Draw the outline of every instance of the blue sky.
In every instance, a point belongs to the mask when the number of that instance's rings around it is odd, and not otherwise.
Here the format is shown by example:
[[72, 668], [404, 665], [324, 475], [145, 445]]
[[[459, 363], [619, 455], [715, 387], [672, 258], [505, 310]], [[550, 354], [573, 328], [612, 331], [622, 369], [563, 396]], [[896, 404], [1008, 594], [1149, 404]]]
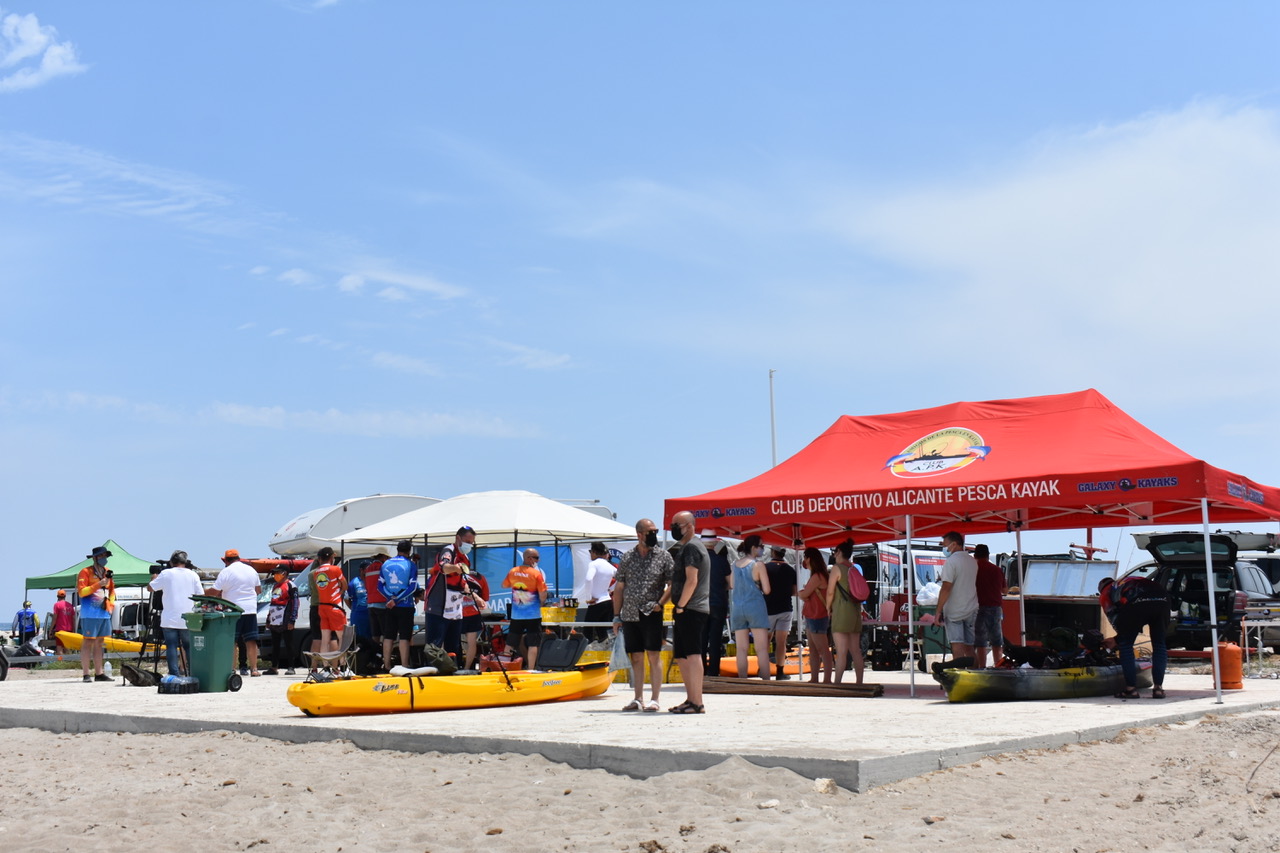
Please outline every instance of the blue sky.
[[[600, 498], [626, 521], [661, 513], [663, 498], [715, 489], [757, 474], [770, 464], [768, 369], [776, 372], [778, 458], [792, 454], [839, 416], [1095, 388], [1188, 452], [1266, 483], [1280, 483], [1270, 331], [1280, 220], [1280, 9], [1273, 4], [486, 3], [244, 2], [131, 6], [0, 1], [0, 429], [6, 547], [0, 566], [0, 603], [18, 604], [22, 577], [66, 567], [108, 536], [145, 558], [184, 548], [206, 566], [227, 546], [262, 555], [274, 529], [302, 511], [373, 492], [407, 492], [442, 497], [480, 489], [523, 488], [557, 498]], [[1043, 546], [1057, 551], [1076, 535], [1053, 533]]]

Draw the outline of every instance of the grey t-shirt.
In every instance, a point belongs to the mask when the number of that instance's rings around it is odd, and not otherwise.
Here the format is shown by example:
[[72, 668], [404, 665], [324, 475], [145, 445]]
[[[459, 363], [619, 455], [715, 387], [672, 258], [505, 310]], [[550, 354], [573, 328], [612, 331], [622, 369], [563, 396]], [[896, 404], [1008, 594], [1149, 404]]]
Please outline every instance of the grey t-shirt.
[[677, 607], [681, 600], [686, 579], [686, 568], [693, 565], [697, 571], [697, 585], [685, 607], [689, 610], [705, 613], [709, 613], [711, 567], [709, 555], [704, 544], [699, 539], [695, 538], [676, 549], [675, 566], [673, 575], [671, 600]]

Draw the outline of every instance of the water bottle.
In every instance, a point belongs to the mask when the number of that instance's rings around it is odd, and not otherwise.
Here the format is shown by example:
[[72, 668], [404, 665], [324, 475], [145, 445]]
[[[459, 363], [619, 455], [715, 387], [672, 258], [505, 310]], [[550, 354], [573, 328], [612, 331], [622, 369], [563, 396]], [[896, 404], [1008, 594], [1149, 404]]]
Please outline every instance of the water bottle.
[[113, 677], [112, 665], [110, 661], [106, 661], [104, 665], [104, 669], [105, 675], [109, 678]]

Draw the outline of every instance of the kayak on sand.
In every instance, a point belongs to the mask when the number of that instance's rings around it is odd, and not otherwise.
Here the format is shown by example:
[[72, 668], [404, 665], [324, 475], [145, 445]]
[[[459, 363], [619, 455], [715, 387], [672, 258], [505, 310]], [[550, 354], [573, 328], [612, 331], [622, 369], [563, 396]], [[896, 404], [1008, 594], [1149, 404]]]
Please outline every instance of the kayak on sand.
[[[140, 642], [109, 637], [104, 639], [104, 650], [108, 652], [131, 653], [140, 653], [144, 644]], [[60, 631], [55, 633], [59, 642], [68, 650], [77, 651], [81, 649], [83, 642], [83, 636], [78, 633]], [[154, 644], [149, 644], [148, 649], [156, 648]], [[165, 647], [161, 644], [158, 648], [163, 651]]]
[[578, 665], [569, 671], [530, 671], [498, 672], [451, 676], [417, 675], [354, 677], [324, 682], [306, 681], [289, 685], [287, 700], [309, 716], [377, 714], [484, 708], [580, 699], [605, 693], [613, 680], [606, 661]]
[[[948, 702], [1010, 701], [1073, 698], [1111, 695], [1120, 692], [1125, 686], [1122, 669], [1119, 665], [1099, 666], [1090, 665], [1055, 669], [1015, 668], [958, 669], [937, 668], [933, 676], [947, 693]], [[1152, 686], [1151, 665], [1149, 661], [1139, 661], [1138, 666], [1138, 686], [1145, 689]]]

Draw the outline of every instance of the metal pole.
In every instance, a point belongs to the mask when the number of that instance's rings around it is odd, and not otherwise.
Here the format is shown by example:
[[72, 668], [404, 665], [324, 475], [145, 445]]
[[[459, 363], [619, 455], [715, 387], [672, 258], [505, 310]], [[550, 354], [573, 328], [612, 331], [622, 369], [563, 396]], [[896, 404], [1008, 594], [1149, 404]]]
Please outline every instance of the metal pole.
[[1022, 528], [1018, 526], [1015, 530], [1015, 546], [1017, 554], [1017, 562], [1019, 597], [1020, 646], [1027, 646], [1026, 633], [1026, 623], [1025, 600], [1026, 595], [1023, 558], [1020, 533]]
[[908, 663], [910, 678], [910, 695], [913, 699], [916, 694], [915, 676], [916, 668], [916, 649], [914, 607], [915, 603], [915, 567], [911, 543], [913, 532], [911, 515], [906, 515], [905, 520], [906, 546], [906, 569], [908, 598], [907, 602], [908, 634]]
[[772, 466], [776, 467], [777, 463], [776, 438], [776, 426], [774, 392], [774, 375], [777, 369], [769, 369], [768, 375], [769, 379], [770, 415], [771, 431]]
[[1213, 678], [1216, 699], [1215, 704], [1223, 704], [1222, 697], [1221, 674], [1218, 642], [1216, 596], [1217, 590], [1211, 548], [1209, 520], [1208, 498], [1201, 498], [1205, 559], [1211, 628], [1211, 647]]

